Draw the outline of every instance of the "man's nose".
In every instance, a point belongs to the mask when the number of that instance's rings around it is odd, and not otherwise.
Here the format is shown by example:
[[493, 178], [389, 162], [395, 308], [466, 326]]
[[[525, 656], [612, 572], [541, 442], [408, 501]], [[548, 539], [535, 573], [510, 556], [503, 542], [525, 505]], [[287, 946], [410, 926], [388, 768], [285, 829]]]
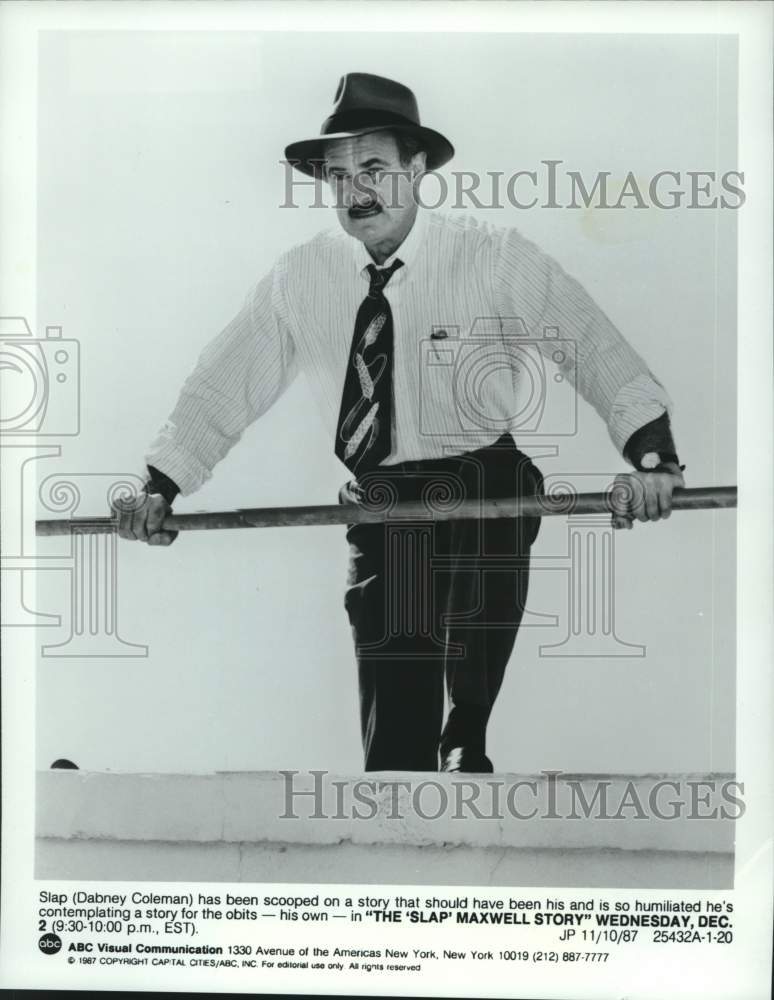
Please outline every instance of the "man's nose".
[[361, 174], [354, 177], [349, 188], [350, 193], [351, 203], [356, 206], [362, 206], [367, 205], [375, 199], [376, 195], [374, 191], [370, 177], [366, 174]]

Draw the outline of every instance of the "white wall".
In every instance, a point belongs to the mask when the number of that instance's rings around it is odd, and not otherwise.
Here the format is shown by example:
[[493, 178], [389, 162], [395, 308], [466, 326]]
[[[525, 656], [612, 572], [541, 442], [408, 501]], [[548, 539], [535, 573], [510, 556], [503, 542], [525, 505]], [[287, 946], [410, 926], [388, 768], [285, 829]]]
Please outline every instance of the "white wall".
[[[290, 787], [280, 774], [255, 773], [194, 775], [105, 774], [68, 771], [38, 772], [36, 794], [36, 877], [60, 879], [250, 881], [387, 884], [490, 885], [496, 872], [496, 885], [543, 885], [702, 889], [728, 888], [733, 885], [735, 810], [723, 793], [723, 775], [668, 775], [673, 784], [660, 787], [656, 777], [637, 775], [571, 785], [560, 776], [551, 787], [546, 776], [506, 775], [497, 795], [481, 782], [475, 808], [466, 808], [472, 783], [447, 774], [427, 782], [420, 775], [396, 788], [389, 771], [378, 774], [379, 788], [360, 788], [369, 803], [365, 812], [359, 799], [352, 816], [353, 786], [364, 784], [360, 778], [336, 777], [337, 792], [325, 779], [318, 785], [310, 775], [296, 775]], [[651, 821], [642, 823], [631, 803], [638, 802]], [[701, 804], [697, 809], [690, 781], [699, 783]], [[520, 784], [534, 783], [534, 792], [511, 793]], [[597, 803], [590, 815], [583, 815], [583, 803]], [[514, 811], [527, 818], [534, 808], [541, 813], [522, 822]]]

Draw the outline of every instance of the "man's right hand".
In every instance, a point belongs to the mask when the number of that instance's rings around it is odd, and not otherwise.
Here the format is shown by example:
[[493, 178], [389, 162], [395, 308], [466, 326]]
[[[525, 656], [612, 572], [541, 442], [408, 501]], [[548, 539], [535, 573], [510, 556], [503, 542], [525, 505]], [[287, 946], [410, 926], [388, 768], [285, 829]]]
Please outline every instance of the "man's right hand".
[[162, 529], [163, 521], [172, 511], [171, 506], [161, 494], [155, 493], [148, 494], [143, 492], [132, 496], [114, 500], [112, 506], [113, 515], [117, 520], [119, 536], [124, 539], [144, 541], [151, 545], [169, 546], [176, 539], [179, 532]]

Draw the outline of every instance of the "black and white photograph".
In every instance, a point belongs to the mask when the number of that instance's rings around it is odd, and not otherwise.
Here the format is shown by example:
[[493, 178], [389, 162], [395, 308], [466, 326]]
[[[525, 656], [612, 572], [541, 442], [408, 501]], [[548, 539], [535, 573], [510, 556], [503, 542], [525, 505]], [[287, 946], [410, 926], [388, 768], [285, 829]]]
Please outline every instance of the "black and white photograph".
[[[10, 132], [4, 139], [1, 316], [3, 526], [3, 986], [459, 996], [770, 996], [771, 860], [771, 121], [771, 4], [323, 4], [106, 4], [0, 5]], [[12, 840], [8, 805], [19, 802]]]

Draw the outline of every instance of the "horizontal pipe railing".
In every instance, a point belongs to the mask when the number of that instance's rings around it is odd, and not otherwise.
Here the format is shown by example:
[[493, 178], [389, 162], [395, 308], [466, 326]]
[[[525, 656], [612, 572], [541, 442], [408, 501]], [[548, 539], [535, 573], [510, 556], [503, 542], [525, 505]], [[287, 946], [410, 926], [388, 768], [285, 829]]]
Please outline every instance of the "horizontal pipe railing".
[[[433, 504], [432, 500], [378, 504], [346, 504], [240, 509], [229, 511], [178, 513], [167, 516], [163, 524], [165, 530], [217, 530], [243, 528], [284, 527], [426, 520], [479, 519], [619, 513], [615, 499], [618, 486], [605, 493], [565, 493], [501, 499], [472, 499]], [[671, 508], [676, 511], [733, 508], [737, 505], [737, 488], [733, 486], [675, 489]], [[66, 519], [45, 519], [36, 521], [36, 535], [41, 536], [67, 535], [74, 531], [109, 532], [116, 530], [117, 522], [112, 515]]]

